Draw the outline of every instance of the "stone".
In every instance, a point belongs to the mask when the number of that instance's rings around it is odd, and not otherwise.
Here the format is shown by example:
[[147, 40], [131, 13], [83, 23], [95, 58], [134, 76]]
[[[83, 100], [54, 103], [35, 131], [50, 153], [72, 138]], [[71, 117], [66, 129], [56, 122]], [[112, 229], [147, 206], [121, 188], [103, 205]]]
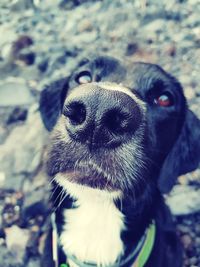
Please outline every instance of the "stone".
[[10, 55], [9, 54], [11, 47], [12, 43], [17, 37], [17, 35], [14, 28], [13, 28], [11, 24], [7, 23], [4, 23], [0, 28], [0, 34], [1, 38], [0, 43], [0, 47], [1, 47], [6, 50], [5, 51], [1, 50], [1, 56], [4, 58], [8, 58], [6, 57]]
[[0, 126], [0, 145], [4, 143], [7, 137], [8, 133], [6, 128], [1, 125]]
[[174, 57], [176, 54], [177, 49], [175, 45], [173, 43], [169, 45], [165, 48], [165, 50], [166, 54], [171, 57]]
[[21, 80], [16, 78], [12, 81], [2, 82], [0, 84], [0, 106], [10, 106], [25, 105], [33, 103], [34, 99], [27, 86], [24, 80]]
[[15, 0], [17, 1], [13, 1], [13, 4], [11, 1], [10, 8], [11, 10], [15, 12], [20, 12], [21, 10], [21, 12], [27, 9], [32, 8], [33, 8], [33, 1], [31, 0]]
[[6, 179], [5, 174], [4, 172], [0, 172], [0, 187], [2, 187], [3, 186], [5, 182], [5, 177]]
[[189, 87], [185, 88], [184, 92], [187, 99], [190, 100], [194, 98], [195, 96], [195, 90], [193, 88]]
[[173, 214], [177, 216], [191, 214], [200, 211], [200, 189], [197, 188], [193, 186], [183, 185], [175, 185], [172, 191], [166, 199], [167, 203], [169, 206]]
[[7, 247], [3, 245], [3, 246], [0, 247], [0, 259], [1, 259], [0, 263], [0, 267], [24, 267], [24, 264], [22, 263], [18, 263], [16, 260], [16, 255], [10, 251], [8, 251]]
[[28, 111], [27, 108], [23, 107], [18, 107], [14, 108], [14, 109], [10, 115], [7, 121], [7, 124], [15, 123], [20, 121], [24, 121], [26, 120]]
[[44, 59], [43, 61], [38, 64], [38, 69], [42, 72], [46, 72], [46, 71], [48, 68], [48, 59]]
[[16, 61], [16, 65], [18, 62], [21, 66], [21, 64], [28, 65], [33, 65], [35, 61], [36, 55], [35, 53], [30, 51], [31, 52], [20, 53], [17, 60]]
[[93, 32], [84, 32], [74, 36], [71, 40], [75, 46], [76, 43], [76, 45], [80, 44], [84, 43], [82, 44], [87, 44], [95, 41], [96, 40], [98, 35], [96, 31], [91, 31]]
[[49, 183], [47, 175], [44, 169], [46, 168], [42, 167], [34, 176], [31, 180], [28, 179], [24, 180], [23, 187], [23, 192], [28, 195], [29, 194], [32, 192], [41, 188], [45, 188], [47, 191], [49, 186], [50, 188], [50, 183]]
[[190, 261], [190, 266], [193, 267], [198, 267], [199, 263], [199, 259], [196, 257], [192, 257], [191, 259], [190, 257], [189, 263]]
[[15, 225], [13, 226], [5, 229], [6, 235], [6, 243], [9, 251], [11, 251], [15, 256], [17, 264], [18, 263], [22, 263], [24, 262], [25, 254], [25, 249], [27, 245], [30, 235], [29, 231], [25, 229], [23, 229]]
[[138, 51], [138, 44], [136, 43], [130, 43], [127, 45], [126, 52], [126, 56], [130, 56], [134, 54], [134, 53]]
[[34, 259], [30, 259], [28, 263], [27, 267], [39, 267], [40, 265], [40, 259], [38, 258], [32, 258]]
[[31, 231], [31, 235], [29, 239], [29, 241], [27, 245], [27, 249], [28, 253], [30, 256], [31, 257], [37, 257], [39, 253], [38, 247], [39, 237], [39, 231]]
[[2, 223], [4, 227], [10, 227], [15, 224], [18, 224], [20, 221], [20, 215], [21, 217], [20, 210], [20, 206], [17, 204], [20, 204], [18, 200], [17, 200], [15, 196], [11, 197], [13, 198], [8, 198], [7, 200], [15, 202], [17, 203], [5, 203], [4, 206], [2, 214]]
[[58, 8], [60, 3], [61, 3], [61, 0], [42, 0], [44, 1], [38, 0], [33, 0], [33, 2], [36, 8], [37, 7], [38, 9], [45, 10], [46, 10], [54, 8]]
[[3, 232], [2, 228], [3, 222], [2, 217], [3, 207], [1, 202], [0, 205], [0, 238], [2, 238], [3, 237], [2, 232]]
[[13, 183], [15, 183], [15, 178], [25, 174], [29, 175], [36, 171], [41, 161], [44, 143], [45, 143], [46, 130], [45, 130], [40, 117], [40, 114], [36, 111], [32, 113], [29, 111], [29, 115], [27, 119], [27, 124], [16, 126], [7, 138], [5, 143], [0, 146], [1, 151], [0, 158], [0, 171], [6, 177], [4, 185], [6, 188], [6, 179], [8, 178], [13, 180]]
[[12, 43], [7, 43], [3, 45], [2, 44], [1, 54], [2, 58], [7, 61], [8, 60], [9, 60], [11, 55], [12, 49]]
[[190, 231], [190, 227], [183, 225], [178, 225], [178, 229], [181, 233], [182, 234], [188, 234]]
[[24, 220], [31, 219], [29, 218], [34, 218], [39, 215], [46, 216], [48, 209], [48, 197], [49, 195], [47, 189], [46, 191], [46, 187], [42, 187], [26, 194], [25, 197], [22, 209]]
[[4, 189], [17, 191], [21, 191], [22, 187], [23, 187], [23, 183], [26, 177], [26, 176], [22, 174], [16, 175], [7, 175], [4, 173], [0, 173], [0, 179], [1, 179], [1, 174], [3, 174], [4, 178], [4, 179], [0, 180], [0, 182], [1, 185]]
[[31, 65], [34, 63], [36, 55], [35, 54], [31, 49], [34, 43], [33, 39], [28, 35], [20, 35], [12, 44], [12, 46], [10, 54], [10, 60], [14, 62], [16, 63], [14, 64], [27, 65]]
[[77, 29], [79, 33], [87, 31], [91, 32], [93, 30], [93, 26], [90, 20], [86, 19], [83, 20], [78, 24]]
[[166, 21], [163, 19], [156, 19], [149, 23], [144, 26], [143, 25], [143, 30], [146, 32], [159, 32], [163, 31], [166, 26]]
[[186, 249], [190, 248], [192, 244], [192, 240], [190, 236], [187, 234], [186, 234], [182, 236], [181, 239], [185, 249]]

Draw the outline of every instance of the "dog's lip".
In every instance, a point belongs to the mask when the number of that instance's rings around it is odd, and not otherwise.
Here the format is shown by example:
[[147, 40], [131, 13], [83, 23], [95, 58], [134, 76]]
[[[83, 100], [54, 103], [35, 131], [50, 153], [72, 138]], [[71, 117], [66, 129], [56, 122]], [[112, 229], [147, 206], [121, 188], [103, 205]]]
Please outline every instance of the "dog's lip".
[[70, 168], [67, 168], [64, 172], [66, 176], [66, 178], [71, 179], [79, 179], [84, 178], [82, 177], [88, 178], [92, 177], [96, 179], [102, 179], [109, 180], [110, 174], [99, 166], [101, 165], [97, 163], [92, 160], [87, 160], [89, 161], [81, 161], [77, 164], [74, 166]]
[[97, 173], [94, 173], [90, 175], [89, 173], [86, 173], [82, 171], [76, 170], [69, 170], [71, 171], [62, 172], [62, 174], [69, 182], [76, 183], [82, 185], [89, 186], [87, 187], [97, 188], [102, 190], [105, 189], [109, 191], [113, 191], [116, 190], [115, 186], [104, 176]]
[[73, 182], [77, 181], [78, 183], [78, 181], [87, 179], [89, 180], [96, 179], [101, 180], [99, 179], [103, 180], [107, 179], [106, 178], [97, 174], [93, 173], [94, 174], [90, 174], [82, 171], [77, 171], [78, 170], [74, 171], [67, 171], [63, 173], [62, 173], [66, 178], [67, 179], [70, 181], [75, 181]]

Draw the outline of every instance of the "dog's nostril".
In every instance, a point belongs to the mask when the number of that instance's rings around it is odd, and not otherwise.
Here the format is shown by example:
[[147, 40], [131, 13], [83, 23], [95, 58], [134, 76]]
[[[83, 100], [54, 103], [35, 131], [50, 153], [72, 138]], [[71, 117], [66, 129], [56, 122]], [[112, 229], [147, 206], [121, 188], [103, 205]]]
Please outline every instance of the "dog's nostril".
[[108, 129], [114, 133], [122, 133], [126, 131], [129, 127], [129, 118], [128, 114], [125, 113], [118, 110], [113, 109], [113, 110], [108, 111], [104, 119], [104, 124], [106, 127]]
[[69, 119], [71, 124], [75, 125], [79, 125], [83, 123], [85, 121], [86, 117], [86, 109], [84, 104], [80, 102], [73, 102], [66, 105], [65, 106], [63, 112], [64, 116], [65, 116]]

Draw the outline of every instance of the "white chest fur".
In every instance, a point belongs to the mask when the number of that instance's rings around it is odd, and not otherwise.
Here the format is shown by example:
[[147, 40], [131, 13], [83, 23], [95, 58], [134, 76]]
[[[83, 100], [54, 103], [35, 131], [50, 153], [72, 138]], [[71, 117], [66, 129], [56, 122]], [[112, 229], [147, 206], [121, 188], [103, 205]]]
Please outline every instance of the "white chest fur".
[[65, 222], [64, 229], [60, 237], [60, 241], [65, 253], [69, 253], [77, 257], [80, 261], [89, 262], [93, 262], [99, 265], [106, 265], [113, 264], [123, 252], [123, 244], [120, 236], [121, 232], [124, 227], [123, 216], [121, 212], [114, 205], [113, 200], [120, 195], [117, 193], [110, 193], [74, 184], [64, 181], [61, 176], [57, 179], [60, 184], [65, 187], [70, 195], [77, 199], [77, 208], [64, 211]]

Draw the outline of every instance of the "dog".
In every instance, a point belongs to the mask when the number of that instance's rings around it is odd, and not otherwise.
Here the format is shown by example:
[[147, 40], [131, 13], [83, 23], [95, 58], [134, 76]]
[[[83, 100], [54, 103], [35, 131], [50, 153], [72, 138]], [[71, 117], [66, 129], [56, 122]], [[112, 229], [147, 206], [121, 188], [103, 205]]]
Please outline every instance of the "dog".
[[200, 156], [200, 122], [193, 112], [188, 109], [181, 85], [176, 79], [157, 65], [139, 62], [128, 64], [107, 56], [101, 56], [95, 58], [82, 60], [71, 76], [55, 82], [42, 91], [40, 102], [40, 110], [43, 121], [46, 127], [51, 133], [51, 140], [49, 144], [47, 163], [47, 173], [52, 179], [52, 200], [55, 210], [53, 214], [52, 225], [47, 238], [42, 266], [110, 266], [129, 267], [133, 266], [158, 267], [182, 267], [182, 249], [176, 234], [171, 214], [164, 201], [163, 194], [170, 191], [178, 176], [193, 170], [198, 167]]

